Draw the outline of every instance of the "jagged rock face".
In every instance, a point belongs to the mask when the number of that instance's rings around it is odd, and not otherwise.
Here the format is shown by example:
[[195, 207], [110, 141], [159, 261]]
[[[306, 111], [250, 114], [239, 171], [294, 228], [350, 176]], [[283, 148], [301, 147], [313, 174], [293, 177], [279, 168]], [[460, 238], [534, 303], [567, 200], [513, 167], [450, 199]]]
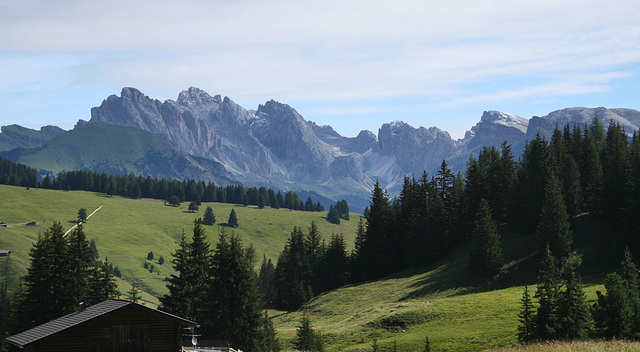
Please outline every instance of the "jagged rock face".
[[113, 95], [104, 101], [100, 107], [93, 108], [91, 122], [102, 122], [139, 128], [157, 134], [165, 135], [187, 153], [220, 162], [230, 171], [236, 174], [243, 173], [274, 173], [283, 172], [272, 162], [269, 152], [249, 133], [248, 122], [252, 117], [252, 113], [244, 109], [226, 97], [222, 99], [218, 96], [213, 97], [198, 88], [192, 87], [185, 91], [181, 92], [177, 101], [168, 100], [163, 103], [150, 98], [133, 88], [123, 88], [120, 98]]
[[92, 122], [102, 122], [138, 128], [165, 136], [187, 153], [219, 162], [238, 179], [248, 185], [263, 184], [302, 189], [313, 186], [317, 190], [324, 189], [330, 194], [368, 191], [377, 179], [392, 192], [401, 186], [404, 175], [420, 177], [425, 170], [432, 176], [445, 159], [454, 172], [464, 171], [470, 154], [476, 155], [485, 146], [499, 146], [505, 139], [511, 146], [516, 158], [527, 140], [533, 139], [538, 132], [549, 139], [556, 126], [563, 128], [566, 123], [589, 124], [597, 113], [605, 126], [612, 120], [621, 124], [630, 132], [640, 127], [640, 112], [628, 109], [582, 108], [571, 108], [555, 111], [546, 116], [528, 120], [515, 115], [494, 111], [485, 111], [479, 122], [460, 141], [454, 141], [448, 133], [436, 128], [416, 128], [399, 121], [385, 124], [378, 130], [378, 136], [369, 131], [361, 131], [357, 137], [343, 137], [329, 126], [320, 126], [306, 120], [291, 107], [272, 100], [260, 105], [256, 111], [246, 110], [226, 97], [212, 96], [197, 88], [192, 87], [180, 93], [177, 100], [158, 101], [150, 98], [133, 88], [124, 88], [120, 97], [110, 96], [98, 107], [92, 109]]
[[467, 156], [471, 153], [477, 154], [484, 146], [492, 146], [499, 147], [505, 140], [512, 144], [519, 144], [524, 140], [529, 123], [529, 120], [523, 118], [516, 115], [495, 111], [485, 111], [481, 117], [481, 121], [474, 126], [471, 130], [467, 132], [462, 142], [464, 146], [462, 149]]
[[545, 116], [541, 117], [534, 116], [530, 121], [529, 128], [526, 135], [527, 140], [535, 139], [537, 132], [549, 140], [556, 126], [561, 129], [568, 123], [571, 125], [578, 125], [582, 127], [591, 123], [597, 114], [606, 129], [610, 122], [619, 123], [625, 130], [630, 135], [640, 127], [640, 112], [636, 110], [618, 108], [610, 109], [602, 107], [596, 108], [573, 107], [554, 111]]
[[451, 138], [449, 134], [435, 127], [427, 128], [421, 127], [417, 129], [403, 122], [397, 121], [389, 124], [385, 124], [380, 128], [378, 136], [378, 144], [374, 151], [378, 152], [382, 155], [396, 158], [396, 163], [405, 174], [412, 174], [418, 177], [426, 170], [435, 170], [441, 163], [443, 159], [452, 154], [456, 147], [456, 142]]

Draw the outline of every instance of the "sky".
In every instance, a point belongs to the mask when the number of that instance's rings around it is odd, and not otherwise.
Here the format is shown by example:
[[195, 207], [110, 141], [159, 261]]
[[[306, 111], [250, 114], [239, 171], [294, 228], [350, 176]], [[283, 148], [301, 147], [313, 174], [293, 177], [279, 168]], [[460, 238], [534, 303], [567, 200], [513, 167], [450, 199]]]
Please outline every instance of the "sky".
[[640, 0], [441, 1], [419, 0], [371, 1], [330, 0], [318, 1], [294, 0], [124, 0], [96, 1], [0, 0], [0, 126], [16, 124], [36, 129], [47, 124], [71, 129], [79, 119], [90, 120], [90, 109], [125, 87], [134, 87], [155, 100], [177, 99], [178, 94], [192, 86], [227, 97], [249, 110], [272, 99], [292, 106], [307, 120], [332, 127], [343, 136], [356, 136], [361, 129], [376, 132], [382, 124], [401, 119], [415, 127], [437, 127], [458, 138], [478, 122], [484, 110], [497, 110], [529, 118], [572, 106], [640, 108]]

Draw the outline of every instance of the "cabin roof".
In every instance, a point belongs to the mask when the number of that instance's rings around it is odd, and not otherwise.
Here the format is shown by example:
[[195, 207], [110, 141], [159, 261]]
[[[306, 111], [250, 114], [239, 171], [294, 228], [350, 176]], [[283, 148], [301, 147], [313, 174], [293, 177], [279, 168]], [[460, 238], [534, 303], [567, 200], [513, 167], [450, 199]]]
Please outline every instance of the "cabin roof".
[[44, 338], [58, 333], [81, 324], [97, 318], [106, 314], [123, 308], [129, 306], [134, 306], [140, 309], [145, 309], [166, 317], [177, 322], [181, 325], [196, 327], [197, 323], [174, 315], [139, 304], [132, 301], [116, 299], [110, 299], [100, 303], [90, 306], [83, 310], [78, 311], [40, 325], [15, 335], [6, 338], [5, 341], [21, 348], [32, 343]]

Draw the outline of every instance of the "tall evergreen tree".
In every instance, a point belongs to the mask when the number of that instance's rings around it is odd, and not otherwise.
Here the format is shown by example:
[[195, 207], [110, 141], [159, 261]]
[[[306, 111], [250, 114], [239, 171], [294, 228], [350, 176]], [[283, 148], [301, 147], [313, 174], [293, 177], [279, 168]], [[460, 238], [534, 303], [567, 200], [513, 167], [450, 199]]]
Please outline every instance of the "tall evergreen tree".
[[191, 307], [193, 303], [191, 295], [191, 284], [188, 280], [188, 273], [190, 262], [189, 258], [190, 252], [190, 248], [187, 242], [184, 230], [181, 235], [181, 239], [179, 244], [179, 248], [173, 253], [172, 266], [176, 274], [171, 274], [167, 281], [168, 294], [160, 297], [160, 309], [176, 315], [194, 319], [192, 315], [194, 313]]
[[215, 224], [216, 220], [215, 215], [211, 206], [208, 206], [205, 211], [203, 218], [202, 223], [206, 225], [211, 225]]
[[517, 170], [517, 182], [516, 191], [518, 195], [518, 200], [514, 207], [513, 222], [518, 225], [514, 229], [524, 234], [529, 234], [535, 231], [540, 221], [541, 210], [543, 206], [545, 198], [544, 190], [549, 178], [549, 170], [548, 143], [539, 133], [535, 139], [531, 140], [526, 146]]
[[67, 246], [65, 256], [67, 277], [65, 281], [67, 285], [65, 296], [74, 298], [69, 303], [68, 310], [73, 310], [78, 303], [87, 301], [90, 291], [90, 279], [95, 269], [96, 263], [94, 259], [94, 254], [89, 243], [86, 239], [84, 231], [83, 225], [79, 224], [69, 235], [67, 239]]
[[296, 338], [294, 341], [294, 345], [297, 350], [302, 351], [316, 352], [320, 352], [324, 351], [324, 346], [321, 335], [313, 329], [308, 315], [304, 313], [299, 326], [296, 332]]
[[608, 128], [604, 145], [601, 152], [601, 157], [604, 183], [603, 184], [603, 209], [617, 221], [621, 220], [622, 209], [627, 209], [629, 189], [628, 187], [631, 182], [630, 177], [630, 171], [628, 137], [619, 123], [615, 124], [611, 122]]
[[259, 271], [257, 283], [259, 292], [261, 295], [264, 308], [274, 308], [277, 297], [276, 282], [276, 276], [275, 267], [270, 259], [267, 260], [266, 255], [264, 257]]
[[545, 340], [558, 338], [560, 333], [559, 301], [560, 297], [561, 283], [559, 271], [555, 263], [555, 259], [552, 255], [548, 244], [542, 253], [541, 266], [538, 276], [537, 290], [534, 297], [538, 299], [538, 307], [535, 319], [536, 338]]
[[540, 223], [538, 228], [540, 235], [540, 248], [547, 244], [550, 246], [551, 253], [558, 258], [565, 258], [570, 254], [573, 237], [568, 218], [559, 180], [553, 173], [551, 175], [545, 188], [545, 198], [543, 207], [540, 216]]
[[593, 310], [596, 332], [599, 337], [609, 338], [630, 339], [634, 337], [635, 333], [633, 329], [633, 308], [629, 298], [629, 292], [627, 284], [623, 278], [617, 273], [609, 273], [603, 282], [607, 294], [603, 295], [600, 291], [596, 292], [598, 297], [597, 301], [594, 305]]
[[518, 334], [517, 334], [519, 342], [524, 343], [529, 342], [535, 339], [536, 334], [535, 323], [535, 309], [528, 290], [528, 286], [524, 286], [523, 293], [521, 301], [521, 310], [518, 315], [519, 321], [518, 330]]
[[477, 213], [475, 217], [474, 226], [472, 235], [473, 241], [473, 248], [470, 256], [469, 267], [473, 274], [486, 279], [490, 279], [496, 276], [500, 271], [504, 263], [500, 241], [497, 231], [497, 227], [491, 216], [491, 210], [486, 200], [482, 199]]
[[99, 303], [110, 298], [118, 297], [120, 295], [112, 270], [112, 265], [106, 256], [102, 265], [95, 265], [93, 268], [94, 270], [90, 278], [90, 289], [86, 303], [88, 305]]
[[208, 287], [207, 302], [205, 303], [206, 317], [202, 319], [203, 332], [207, 337], [215, 339], [227, 339], [232, 346], [247, 351], [259, 351], [263, 342], [262, 325], [262, 313], [260, 309], [260, 300], [252, 267], [243, 250], [242, 244], [238, 236], [233, 233], [228, 239], [224, 232], [220, 234], [212, 260], [211, 282]]
[[565, 290], [561, 293], [559, 301], [559, 314], [560, 320], [559, 333], [559, 337], [566, 340], [577, 340], [584, 339], [590, 334], [592, 321], [589, 308], [586, 303], [586, 296], [582, 288], [579, 277], [571, 265], [568, 268]]
[[602, 210], [602, 186], [604, 181], [603, 176], [603, 171], [598, 149], [594, 138], [589, 129], [586, 129], [582, 144], [582, 149], [580, 163], [581, 184], [583, 191], [583, 205], [585, 210], [592, 212]]
[[358, 254], [359, 265], [355, 274], [357, 280], [362, 281], [381, 277], [389, 273], [390, 264], [389, 251], [395, 245], [394, 240], [389, 234], [387, 230], [390, 226], [391, 214], [391, 208], [388, 195], [381, 187], [379, 182], [376, 183], [372, 192], [372, 198], [369, 208], [369, 216], [367, 220], [366, 235], [360, 246]]
[[278, 294], [278, 308], [286, 310], [296, 310], [304, 303], [308, 301], [312, 296], [310, 277], [311, 273], [311, 269], [307, 252], [304, 242], [304, 235], [300, 228], [294, 227], [284, 249], [280, 255], [276, 267], [276, 287]]
[[236, 213], [234, 209], [232, 209], [229, 216], [228, 225], [234, 228], [236, 228], [240, 225], [238, 225], [238, 221]]

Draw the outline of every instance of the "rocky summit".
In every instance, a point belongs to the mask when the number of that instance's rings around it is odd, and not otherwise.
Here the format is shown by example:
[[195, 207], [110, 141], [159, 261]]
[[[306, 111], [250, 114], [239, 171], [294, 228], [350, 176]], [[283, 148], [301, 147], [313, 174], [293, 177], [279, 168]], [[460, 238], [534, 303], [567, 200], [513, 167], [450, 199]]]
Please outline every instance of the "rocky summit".
[[[485, 111], [477, 124], [468, 131], [463, 139], [455, 140], [446, 132], [434, 127], [414, 127], [401, 121], [390, 122], [381, 126], [376, 134], [370, 131], [362, 131], [355, 137], [343, 137], [330, 126], [321, 126], [306, 120], [291, 106], [272, 100], [258, 106], [256, 110], [247, 110], [227, 97], [213, 96], [198, 88], [192, 87], [179, 93], [177, 100], [158, 101], [147, 96], [135, 88], [123, 88], [120, 96], [113, 95], [104, 100], [100, 106], [92, 109], [89, 124], [102, 123], [140, 129], [167, 140], [185, 153], [220, 165], [228, 175], [223, 177], [251, 186], [262, 185], [285, 190], [290, 189], [318, 194], [331, 199], [347, 199], [354, 210], [362, 210], [367, 204], [373, 184], [378, 181], [393, 194], [399, 189], [405, 176], [421, 177], [424, 171], [433, 176], [445, 159], [454, 172], [463, 171], [471, 154], [476, 155], [485, 146], [499, 146], [505, 141], [511, 145], [515, 155], [519, 154], [528, 140], [539, 134], [549, 139], [555, 127], [562, 127], [568, 124], [586, 125], [598, 114], [605, 126], [611, 121], [621, 124], [630, 134], [640, 127], [640, 112], [636, 110], [574, 107], [555, 111], [545, 116], [528, 119], [500, 111]], [[49, 126], [38, 133], [13, 126], [2, 130], [0, 141], [6, 151], [12, 148], [46, 148], [46, 141], [57, 136], [63, 131]], [[84, 121], [75, 128], [80, 128], [85, 125]], [[24, 139], [33, 142], [25, 144]]]

